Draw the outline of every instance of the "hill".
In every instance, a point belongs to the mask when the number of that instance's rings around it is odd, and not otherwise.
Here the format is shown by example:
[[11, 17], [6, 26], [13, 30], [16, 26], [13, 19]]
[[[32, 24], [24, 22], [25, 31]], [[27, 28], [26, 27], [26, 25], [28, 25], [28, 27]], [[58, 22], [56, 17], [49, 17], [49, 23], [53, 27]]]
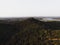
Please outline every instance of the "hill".
[[[52, 32], [56, 32], [53, 30], [60, 30], [60, 22], [46, 22], [40, 21], [36, 19], [32, 18], [28, 18], [28, 19], [21, 21], [10, 21], [12, 22], [4, 21], [6, 22], [2, 21], [4, 23], [0, 23], [0, 45], [48, 45], [46, 44], [50, 45], [52, 44], [49, 44], [48, 40], [49, 36], [50, 38], [55, 36], [56, 33], [53, 34]], [[1, 22], [1, 21], [0, 20], [0, 22]], [[53, 36], [52, 37], [52, 35], [53, 35]]]

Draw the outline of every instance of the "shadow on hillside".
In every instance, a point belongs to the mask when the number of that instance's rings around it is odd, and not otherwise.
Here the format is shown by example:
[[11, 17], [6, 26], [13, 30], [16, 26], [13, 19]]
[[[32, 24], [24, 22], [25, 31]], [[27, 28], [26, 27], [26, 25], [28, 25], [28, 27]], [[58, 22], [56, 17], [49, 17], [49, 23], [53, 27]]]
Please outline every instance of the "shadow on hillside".
[[6, 41], [7, 43], [9, 39], [10, 41], [10, 39], [14, 34], [18, 32], [18, 30], [15, 25], [8, 24], [2, 23], [0, 23], [0, 43], [4, 43], [5, 45]]

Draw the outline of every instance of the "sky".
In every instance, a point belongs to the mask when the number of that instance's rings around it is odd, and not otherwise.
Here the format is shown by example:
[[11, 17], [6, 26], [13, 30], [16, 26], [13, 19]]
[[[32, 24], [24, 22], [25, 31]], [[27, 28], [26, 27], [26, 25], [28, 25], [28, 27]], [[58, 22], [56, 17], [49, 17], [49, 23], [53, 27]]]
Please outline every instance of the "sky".
[[60, 0], [0, 0], [0, 17], [27, 17], [28, 15], [28, 17], [32, 16], [39, 17], [39, 16], [46, 17], [50, 16], [51, 17], [59, 17], [60, 13]]

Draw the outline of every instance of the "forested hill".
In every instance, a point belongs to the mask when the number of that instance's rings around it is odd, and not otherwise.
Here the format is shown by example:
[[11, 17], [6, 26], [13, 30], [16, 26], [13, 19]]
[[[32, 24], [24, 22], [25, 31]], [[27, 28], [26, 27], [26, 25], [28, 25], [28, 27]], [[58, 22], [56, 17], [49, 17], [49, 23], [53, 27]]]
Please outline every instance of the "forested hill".
[[[41, 28], [45, 29], [56, 30], [60, 30], [60, 21], [48, 21], [46, 22], [38, 20], [33, 18], [30, 18], [28, 19], [21, 22], [25, 22], [24, 21], [27, 22], [27, 23], [29, 26], [28, 21], [29, 23], [33, 23], [32, 22], [37, 24], [40, 25]], [[29, 22], [29, 21], [30, 21], [31, 22]]]
[[[57, 29], [57, 30], [60, 30], [60, 22], [44, 22], [44, 21], [39, 21], [40, 20], [34, 19], [34, 18], [29, 18], [30, 19], [22, 20], [22, 21], [12, 21], [12, 22], [8, 22], [8, 21], [2, 21], [2, 22], [0, 21], [1, 23], [0, 23], [0, 45], [46, 45], [46, 43], [44, 42], [45, 40], [44, 36], [45, 36], [45, 34], [44, 31], [46, 32], [46, 30], [50, 29], [50, 30], [56, 30]], [[48, 34], [46, 33], [46, 35]], [[43, 31], [43, 30], [45, 30]], [[42, 39], [41, 39], [42, 38]], [[43, 41], [42, 40], [43, 40]], [[41, 42], [41, 43], [40, 43]], [[43, 43], [42, 43], [43, 42]]]

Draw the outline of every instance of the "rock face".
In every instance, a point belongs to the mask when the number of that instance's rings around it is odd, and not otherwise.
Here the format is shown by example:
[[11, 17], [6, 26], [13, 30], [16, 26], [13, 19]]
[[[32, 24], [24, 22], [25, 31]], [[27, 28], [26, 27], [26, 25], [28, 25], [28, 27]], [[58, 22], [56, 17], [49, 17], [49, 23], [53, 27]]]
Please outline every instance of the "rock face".
[[[51, 28], [52, 24], [50, 22], [48, 23], [48, 22], [43, 22], [35, 19], [33, 18], [30, 18], [20, 22], [20, 21], [17, 21], [17, 22], [11, 22], [11, 23], [0, 23], [0, 45], [51, 45], [49, 44], [48, 39], [49, 38], [49, 33], [51, 33], [51, 31], [50, 30], [52, 30], [52, 28], [55, 29], [55, 28], [54, 28], [53, 27]], [[57, 25], [56, 23], [55, 24], [53, 23], [54, 25], [56, 24]], [[48, 27], [48, 26], [50, 26]], [[49, 29], [51, 29], [49, 30]], [[48, 33], [48, 32], [50, 32]], [[51, 25], [50, 25], [51, 24]]]

